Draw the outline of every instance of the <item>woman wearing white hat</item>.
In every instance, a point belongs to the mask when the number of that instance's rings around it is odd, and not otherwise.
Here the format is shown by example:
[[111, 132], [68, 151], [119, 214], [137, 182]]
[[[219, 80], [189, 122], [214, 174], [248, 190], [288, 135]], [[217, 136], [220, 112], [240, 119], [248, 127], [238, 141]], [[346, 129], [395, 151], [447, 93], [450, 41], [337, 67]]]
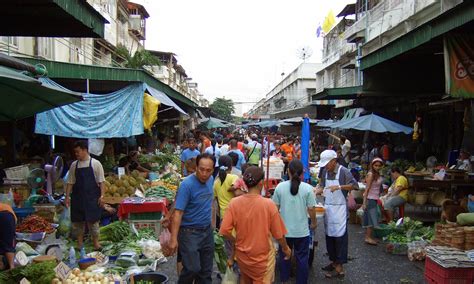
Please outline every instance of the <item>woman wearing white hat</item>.
[[324, 275], [328, 278], [343, 278], [345, 275], [343, 269], [343, 264], [347, 262], [348, 244], [347, 221], [348, 214], [347, 203], [347, 196], [350, 191], [354, 189], [358, 189], [358, 184], [348, 169], [342, 166], [337, 163], [337, 153], [332, 150], [324, 150], [320, 156], [319, 167], [322, 168], [321, 181], [318, 186], [317, 195], [322, 193], [325, 198], [325, 214], [324, 219], [326, 235], [326, 243], [327, 249], [331, 263], [321, 269], [329, 272]]

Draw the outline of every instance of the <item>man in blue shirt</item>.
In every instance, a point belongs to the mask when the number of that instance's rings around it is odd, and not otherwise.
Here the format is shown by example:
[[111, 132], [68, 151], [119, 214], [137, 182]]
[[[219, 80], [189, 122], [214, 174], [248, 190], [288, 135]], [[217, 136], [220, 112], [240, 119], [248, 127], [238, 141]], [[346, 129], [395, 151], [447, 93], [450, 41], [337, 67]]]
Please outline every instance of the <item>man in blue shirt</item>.
[[182, 257], [183, 269], [179, 277], [178, 283], [212, 283], [212, 275], [214, 251], [214, 243], [213, 230], [211, 225], [212, 221], [213, 185], [214, 181], [212, 175], [214, 170], [215, 160], [214, 156], [205, 153], [197, 156], [196, 161], [197, 166], [196, 173], [188, 176], [184, 179], [179, 188], [176, 200], [175, 211], [172, 217], [171, 234], [171, 238], [168, 246], [164, 248], [167, 255], [174, 255], [179, 248], [179, 253]]
[[235, 153], [239, 156], [236, 167], [237, 169], [241, 170], [241, 166], [246, 163], [245, 157], [243, 153], [238, 148], [238, 142], [236, 139], [232, 139], [230, 142], [230, 151], [229, 149], [228, 154], [231, 153]]
[[187, 176], [187, 172], [185, 167], [184, 165], [187, 160], [197, 157], [200, 153], [196, 148], [196, 143], [194, 139], [195, 138], [189, 138], [187, 142], [188, 142], [188, 148], [185, 149], [181, 154], [181, 172], [182, 176]]

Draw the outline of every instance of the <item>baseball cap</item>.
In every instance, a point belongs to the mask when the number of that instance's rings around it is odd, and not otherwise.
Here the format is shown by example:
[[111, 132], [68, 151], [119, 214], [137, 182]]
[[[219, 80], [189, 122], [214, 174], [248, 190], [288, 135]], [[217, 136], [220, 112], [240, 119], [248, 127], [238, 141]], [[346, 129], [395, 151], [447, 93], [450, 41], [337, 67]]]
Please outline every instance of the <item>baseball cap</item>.
[[326, 150], [322, 152], [320, 156], [320, 160], [318, 164], [320, 168], [321, 167], [324, 167], [332, 160], [337, 158], [337, 153], [333, 150]]

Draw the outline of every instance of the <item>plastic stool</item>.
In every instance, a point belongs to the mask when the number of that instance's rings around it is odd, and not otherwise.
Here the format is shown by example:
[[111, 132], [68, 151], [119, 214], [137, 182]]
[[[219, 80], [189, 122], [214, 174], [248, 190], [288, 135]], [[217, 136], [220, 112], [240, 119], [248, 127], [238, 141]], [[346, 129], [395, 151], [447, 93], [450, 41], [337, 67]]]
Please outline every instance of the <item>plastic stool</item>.
[[404, 216], [404, 204], [400, 206], [399, 207], [399, 218], [403, 218]]

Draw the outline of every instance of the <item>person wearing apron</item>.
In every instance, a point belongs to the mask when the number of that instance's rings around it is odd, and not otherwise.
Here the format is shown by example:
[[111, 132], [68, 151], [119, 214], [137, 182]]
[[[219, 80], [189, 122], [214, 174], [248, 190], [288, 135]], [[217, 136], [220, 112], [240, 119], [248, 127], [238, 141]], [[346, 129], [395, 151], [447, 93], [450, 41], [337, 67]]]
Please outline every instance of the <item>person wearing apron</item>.
[[[86, 222], [96, 250], [100, 250], [99, 235], [99, 222], [101, 217], [102, 207], [102, 200], [105, 189], [103, 181], [105, 180], [103, 173], [103, 169], [99, 162], [90, 157], [87, 148], [87, 144], [82, 141], [78, 141], [75, 145], [74, 150], [76, 155], [77, 161], [71, 165], [66, 192], [66, 207], [70, 205], [73, 236], [74, 234], [77, 238], [78, 244], [78, 249], [83, 248], [84, 228]], [[88, 162], [87, 166], [78, 167], [81, 162]], [[98, 177], [94, 172], [94, 163], [98, 169]], [[71, 192], [71, 201], [68, 200]]]
[[[352, 176], [350, 171], [337, 163], [337, 153], [332, 150], [326, 150], [321, 153], [319, 166], [325, 168], [325, 172], [322, 184], [323, 188], [320, 187], [318, 193], [323, 193], [325, 200], [325, 213], [324, 220], [326, 235], [326, 243], [327, 249], [331, 263], [322, 269], [328, 272], [324, 277], [331, 278], [343, 278], [345, 275], [343, 269], [343, 264], [347, 263], [348, 245], [347, 220], [348, 216], [347, 201], [347, 193], [353, 189], [357, 189], [357, 183]], [[330, 173], [335, 173], [335, 177], [331, 177]]]

